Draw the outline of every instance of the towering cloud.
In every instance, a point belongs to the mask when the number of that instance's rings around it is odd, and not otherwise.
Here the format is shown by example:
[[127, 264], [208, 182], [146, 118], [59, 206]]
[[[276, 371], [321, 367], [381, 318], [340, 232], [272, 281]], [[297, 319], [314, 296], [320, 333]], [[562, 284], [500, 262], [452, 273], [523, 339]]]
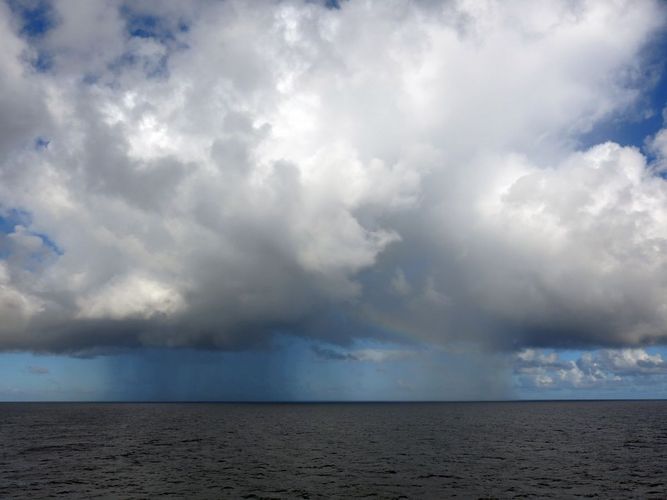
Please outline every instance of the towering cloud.
[[137, 345], [198, 346], [231, 349], [261, 345], [277, 330], [336, 342], [391, 331], [412, 340], [440, 343], [471, 342], [494, 348], [582, 346], [637, 346], [667, 340], [667, 188], [660, 174], [664, 169], [663, 132], [651, 143], [657, 159], [651, 162], [637, 149], [613, 143], [584, 145], [585, 135], [621, 115], [646, 113], [641, 96], [656, 67], [649, 44], [665, 28], [665, 6], [657, 2], [426, 2], [349, 0], [336, 9], [309, 2], [92, 2], [61, 0], [36, 8], [47, 21], [40, 30], [29, 27], [24, 9], [0, 5], [0, 335], [0, 349], [67, 351]]

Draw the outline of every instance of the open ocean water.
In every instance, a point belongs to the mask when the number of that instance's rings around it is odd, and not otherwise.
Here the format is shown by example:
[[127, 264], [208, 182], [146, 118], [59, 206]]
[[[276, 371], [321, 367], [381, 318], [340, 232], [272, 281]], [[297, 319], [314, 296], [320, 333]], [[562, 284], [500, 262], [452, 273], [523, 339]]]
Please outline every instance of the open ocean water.
[[601, 401], [577, 402], [301, 404], [0, 404], [0, 499], [57, 497], [164, 498], [301, 498], [343, 497], [418, 498], [509, 498], [538, 497], [667, 498], [667, 401]]

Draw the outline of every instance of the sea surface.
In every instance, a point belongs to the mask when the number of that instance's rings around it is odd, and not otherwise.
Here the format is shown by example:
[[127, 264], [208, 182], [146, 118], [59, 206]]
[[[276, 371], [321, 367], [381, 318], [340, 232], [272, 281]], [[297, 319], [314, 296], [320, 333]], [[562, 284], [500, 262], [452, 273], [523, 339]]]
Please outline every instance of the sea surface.
[[667, 498], [667, 401], [600, 401], [577, 402], [306, 404], [0, 404], [0, 498], [92, 497], [119, 498], [452, 498], [598, 497], [607, 498]]

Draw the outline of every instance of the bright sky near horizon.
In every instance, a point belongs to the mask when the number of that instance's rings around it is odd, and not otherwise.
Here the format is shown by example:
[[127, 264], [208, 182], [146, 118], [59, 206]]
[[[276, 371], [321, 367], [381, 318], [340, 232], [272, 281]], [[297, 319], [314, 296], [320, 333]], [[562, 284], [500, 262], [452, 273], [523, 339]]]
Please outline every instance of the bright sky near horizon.
[[409, 400], [539, 398], [667, 398], [667, 3], [655, 1], [450, 1], [160, 1], [8, 0], [0, 2], [0, 400]]

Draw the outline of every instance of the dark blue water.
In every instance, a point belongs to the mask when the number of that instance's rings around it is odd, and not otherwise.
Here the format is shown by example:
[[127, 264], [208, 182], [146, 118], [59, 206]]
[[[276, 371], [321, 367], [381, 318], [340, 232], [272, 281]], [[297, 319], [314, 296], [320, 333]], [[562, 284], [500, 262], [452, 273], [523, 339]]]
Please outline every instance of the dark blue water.
[[0, 404], [0, 498], [85, 497], [148, 498], [303, 498], [346, 497], [417, 498], [540, 497], [667, 498], [667, 401], [621, 402], [449, 403], [439, 404], [305, 404], [263, 405], [201, 404]]

